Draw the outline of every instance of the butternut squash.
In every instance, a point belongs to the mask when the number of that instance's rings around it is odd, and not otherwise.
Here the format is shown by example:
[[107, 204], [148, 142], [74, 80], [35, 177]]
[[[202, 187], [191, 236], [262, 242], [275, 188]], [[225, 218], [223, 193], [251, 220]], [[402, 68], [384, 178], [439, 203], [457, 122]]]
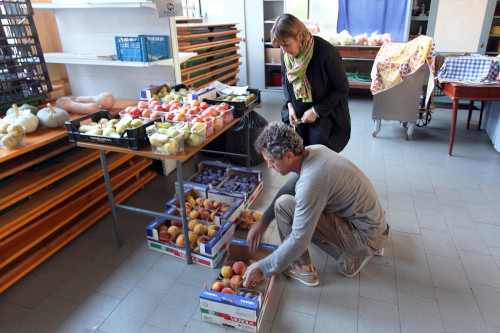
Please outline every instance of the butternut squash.
[[87, 114], [91, 113], [96, 112], [102, 109], [102, 107], [95, 103], [81, 103], [73, 101], [70, 97], [61, 97], [56, 100], [56, 107], [63, 109], [69, 112], [81, 114]]
[[105, 92], [95, 96], [79, 96], [75, 98], [76, 103], [77, 102], [84, 103], [95, 103], [100, 106], [104, 109], [110, 109], [114, 106], [115, 102], [115, 99], [113, 95], [109, 93]]

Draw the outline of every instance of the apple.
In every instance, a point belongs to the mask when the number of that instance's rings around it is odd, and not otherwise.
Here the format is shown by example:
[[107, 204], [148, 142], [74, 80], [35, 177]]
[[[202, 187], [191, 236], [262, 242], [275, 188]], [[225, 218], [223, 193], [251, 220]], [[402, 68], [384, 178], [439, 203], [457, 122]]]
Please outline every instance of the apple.
[[195, 226], [199, 224], [199, 222], [195, 220], [189, 220], [188, 225], [188, 229], [191, 231], [193, 231]]
[[166, 230], [161, 230], [159, 233], [159, 240], [162, 241], [167, 241], [170, 237], [171, 236], [170, 233]]
[[148, 106], [148, 102], [144, 101], [139, 101], [137, 105], [138, 108], [144, 108], [142, 109], [148, 108], [149, 104]]
[[196, 198], [195, 203], [196, 201], [196, 205], [201, 206], [203, 205], [204, 199], [202, 198]]
[[177, 246], [184, 247], [185, 247], [185, 241], [184, 236], [183, 234], [179, 234], [177, 237], [175, 242]]
[[216, 209], [221, 206], [222, 203], [219, 201], [213, 201], [213, 209]]
[[212, 291], [221, 292], [225, 287], [223, 283], [219, 281], [215, 281], [217, 282], [214, 282], [211, 288]]
[[204, 120], [199, 117], [194, 117], [191, 121], [192, 124], [196, 122], [204, 122], [202, 121]]
[[154, 99], [149, 102], [148, 103], [149, 107], [153, 107], [157, 105], [160, 105], [161, 107], [162, 102], [161, 104], [158, 100]]
[[208, 108], [209, 106], [210, 105], [206, 102], [201, 102], [199, 106], [201, 110], [202, 109], [203, 110]]
[[231, 282], [233, 282], [238, 288], [241, 287], [241, 286], [243, 282], [241, 275], [237, 274], [231, 277]]
[[169, 233], [171, 237], [173, 237], [179, 233], [180, 231], [178, 227], [173, 225], [168, 228], [168, 233]]
[[197, 234], [204, 234], [206, 229], [206, 226], [203, 224], [199, 223], [194, 226], [193, 231], [194, 232]]
[[155, 97], [150, 97], [152, 98], [148, 99], [147, 103], [149, 104], [153, 102], [154, 101], [158, 102], [158, 99]]
[[167, 112], [165, 115], [165, 120], [173, 120], [173, 119], [175, 115], [173, 112]]
[[162, 112], [166, 110], [162, 107], [163, 106], [159, 104], [155, 104], [153, 107], [153, 111], [160, 111]]
[[195, 242], [197, 239], [197, 234], [191, 231], [189, 231], [188, 234], [189, 243], [191, 244]]
[[223, 288], [221, 291], [222, 293], [233, 294], [234, 296], [235, 292], [230, 288], [224, 287], [226, 288]]
[[128, 113], [129, 115], [134, 116], [139, 116], [142, 112], [139, 108], [135, 107], [134, 107], [132, 108], [128, 111]]
[[171, 221], [171, 226], [175, 226], [179, 228], [183, 227], [182, 226], [182, 222], [178, 221]]
[[209, 212], [205, 210], [201, 215], [200, 213], [200, 218], [203, 220], [207, 221], [210, 217], [210, 212]]
[[[207, 236], [205, 235], [201, 235], [203, 236], [198, 237], [197, 242], [198, 247], [201, 243], [206, 243], [211, 239]], [[200, 223], [199, 225], [201, 225]]]
[[230, 108], [230, 107], [227, 103], [223, 102], [220, 104], [219, 103], [219, 107], [223, 109], [221, 110], [229, 110]]
[[175, 115], [172, 120], [175, 121], [183, 121], [187, 118], [186, 117], [184, 113], [179, 113], [175, 114]]
[[229, 278], [231, 278], [234, 274], [232, 269], [231, 266], [223, 266], [221, 269], [221, 273], [222, 277]]
[[150, 118], [151, 116], [152, 111], [149, 109], [147, 108], [143, 110], [141, 114], [142, 117], [146, 118]]
[[194, 107], [196, 107], [200, 105], [200, 102], [197, 100], [192, 100], [191, 102], [191, 106]]
[[[246, 266], [244, 262], [243, 261], [239, 261], [235, 263], [234, 263], [232, 268], [234, 272], [235, 276], [240, 276], [240, 277], [244, 274], [246, 270]], [[233, 282], [235, 282], [234, 280]]]
[[149, 117], [152, 119], [155, 119], [161, 116], [162, 114], [162, 112], [160, 111], [155, 111], [151, 112], [151, 113]]
[[189, 213], [188, 217], [192, 219], [199, 219], [200, 217], [200, 215], [198, 211], [194, 210], [193, 210]]
[[169, 109], [171, 104], [172, 104], [172, 101], [168, 101], [170, 102], [166, 102], [162, 103], [162, 106], [164, 110], [168, 110]]

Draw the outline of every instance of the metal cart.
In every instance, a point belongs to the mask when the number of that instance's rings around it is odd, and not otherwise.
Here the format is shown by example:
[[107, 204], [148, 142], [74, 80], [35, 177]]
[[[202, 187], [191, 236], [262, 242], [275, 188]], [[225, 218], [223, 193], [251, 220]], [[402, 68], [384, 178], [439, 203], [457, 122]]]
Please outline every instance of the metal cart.
[[382, 119], [387, 120], [395, 120], [403, 122], [404, 126], [408, 124], [407, 134], [404, 140], [408, 140], [413, 134], [416, 123], [419, 117], [419, 111], [420, 97], [422, 93], [422, 87], [428, 82], [429, 74], [429, 68], [425, 63], [414, 73], [405, 77], [403, 82], [387, 90], [381, 92], [374, 95], [373, 100], [372, 118], [374, 121], [374, 130], [371, 136], [375, 137], [379, 133]]

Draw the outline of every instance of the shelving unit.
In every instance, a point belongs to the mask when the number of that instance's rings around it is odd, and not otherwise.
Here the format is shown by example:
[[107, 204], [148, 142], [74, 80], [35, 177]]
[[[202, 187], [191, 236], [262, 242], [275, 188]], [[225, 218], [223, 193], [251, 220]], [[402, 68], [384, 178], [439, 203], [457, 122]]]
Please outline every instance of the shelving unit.
[[[353, 45], [351, 46], [335, 46], [341, 55], [343, 60], [346, 72], [353, 73], [370, 73], [373, 65], [374, 60], [381, 46], [363, 46]], [[369, 89], [372, 82], [365, 82], [361, 81], [349, 80], [349, 84], [351, 89]]]
[[[283, 0], [263, 0], [263, 12], [264, 18], [263, 22], [264, 28], [264, 55], [265, 63], [264, 61], [265, 73], [265, 89], [272, 89], [281, 90], [281, 61], [279, 56], [280, 49], [273, 46], [270, 41], [270, 31], [275, 22], [276, 18], [283, 13], [285, 9]], [[272, 80], [272, 75], [280, 75], [279, 85], [273, 85]], [[275, 62], [269, 61], [271, 52], [274, 56]]]
[[51, 9], [74, 9], [97, 8], [155, 8], [154, 1], [133, 1], [111, 2], [104, 2], [84, 1], [80, 1], [77, 0], [65, 2], [63, 1], [58, 1], [51, 3], [32, 3], [34, 9], [40, 9], [44, 10]]
[[408, 31], [408, 41], [420, 35], [425, 35], [433, 37], [434, 32], [434, 22], [436, 14], [438, 0], [430, 1], [432, 0], [417, 0], [418, 5], [418, 9], [414, 8], [414, 0], [409, 0], [408, 5], [408, 11], [409, 21], [407, 29]]
[[[500, 34], [495, 34], [491, 33], [491, 29], [490, 27], [490, 31], [489, 35], [485, 54], [488, 55], [492, 56], [496, 56], [500, 54]], [[492, 22], [491, 27], [497, 26], [500, 26], [500, 1], [497, 1]]]
[[[162, 66], [174, 66], [173, 58], [172, 58], [149, 62], [142, 62], [120, 61], [114, 60], [109, 56], [103, 56], [86, 54], [64, 53], [44, 53], [46, 63], [74, 64], [85, 65], [113, 66], [130, 67], [139, 67]], [[178, 56], [179, 62], [183, 62], [196, 55], [196, 53], [190, 52], [179, 52]]]

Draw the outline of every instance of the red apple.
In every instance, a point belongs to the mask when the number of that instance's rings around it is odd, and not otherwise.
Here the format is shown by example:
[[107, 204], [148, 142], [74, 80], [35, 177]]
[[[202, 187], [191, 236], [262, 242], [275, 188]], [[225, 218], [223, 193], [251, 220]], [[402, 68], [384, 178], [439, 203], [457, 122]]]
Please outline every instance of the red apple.
[[202, 109], [203, 110], [208, 108], [209, 106], [210, 105], [206, 102], [201, 102], [199, 106], [201, 110]]
[[151, 111], [151, 110], [146, 108], [146, 109], [143, 110], [141, 114], [142, 117], [146, 118], [150, 118], [152, 112]]
[[162, 112], [166, 110], [163, 108], [161, 104], [155, 104], [153, 107], [153, 111], [160, 111]]
[[139, 101], [137, 105], [138, 108], [148, 108], [148, 102], [144, 101]]

